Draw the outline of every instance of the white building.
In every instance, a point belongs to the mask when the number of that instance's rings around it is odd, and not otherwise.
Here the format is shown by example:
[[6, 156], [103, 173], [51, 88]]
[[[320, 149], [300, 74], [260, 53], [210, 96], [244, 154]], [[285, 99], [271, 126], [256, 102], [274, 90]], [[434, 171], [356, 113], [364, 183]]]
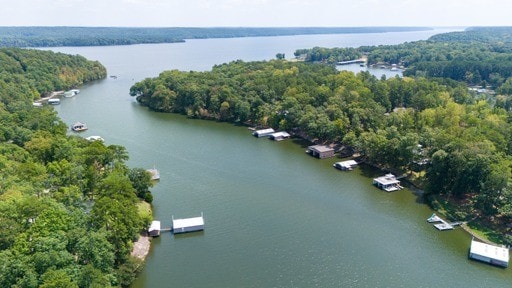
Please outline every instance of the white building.
[[500, 247], [488, 244], [482, 242], [476, 241], [472, 239], [469, 256], [469, 258], [476, 260], [503, 267], [508, 267], [509, 257], [509, 249], [506, 247]]
[[201, 216], [197, 217], [180, 219], [176, 219], [172, 218], [172, 226], [173, 232], [174, 234], [191, 232], [204, 230], [204, 221], [202, 213]]

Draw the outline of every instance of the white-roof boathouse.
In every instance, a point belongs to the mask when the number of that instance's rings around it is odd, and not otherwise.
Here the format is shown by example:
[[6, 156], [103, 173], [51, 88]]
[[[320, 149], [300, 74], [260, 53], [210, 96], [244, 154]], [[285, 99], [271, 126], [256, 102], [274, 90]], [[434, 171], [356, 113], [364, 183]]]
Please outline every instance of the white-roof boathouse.
[[402, 189], [400, 185], [400, 181], [392, 174], [386, 174], [386, 175], [376, 178], [373, 179], [373, 184], [380, 188], [381, 189], [390, 192], [396, 191]]
[[334, 149], [328, 146], [322, 145], [311, 145], [313, 146], [309, 146], [305, 153], [307, 153], [313, 156], [321, 159], [326, 158], [333, 157], [335, 153]]
[[184, 233], [191, 232], [200, 231], [204, 230], [204, 222], [203, 215], [201, 212], [201, 216], [197, 217], [180, 219], [174, 219], [174, 217], [172, 217], [172, 230], [174, 234]]
[[509, 249], [506, 247], [501, 247], [492, 245], [477, 241], [473, 237], [471, 244], [469, 255], [469, 258], [487, 263], [498, 266], [504, 267], [508, 267], [509, 259]]
[[354, 160], [346, 160], [348, 161], [343, 161], [334, 163], [333, 166], [334, 167], [336, 168], [345, 171], [352, 170], [359, 164]]
[[156, 237], [160, 235], [161, 226], [161, 222], [155, 220], [154, 222], [153, 220], [148, 230], [148, 232], [149, 236], [154, 237]]
[[263, 129], [254, 131], [252, 134], [254, 136], [260, 138], [260, 137], [264, 137], [268, 136], [276, 131], [273, 130], [275, 129], [269, 128], [265, 129]]

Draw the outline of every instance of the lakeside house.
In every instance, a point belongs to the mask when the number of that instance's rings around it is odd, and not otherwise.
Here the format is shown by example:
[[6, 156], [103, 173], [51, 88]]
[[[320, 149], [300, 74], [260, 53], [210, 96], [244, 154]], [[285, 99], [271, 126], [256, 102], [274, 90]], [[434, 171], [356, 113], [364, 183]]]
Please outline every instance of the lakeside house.
[[313, 146], [309, 146], [305, 153], [307, 153], [315, 157], [322, 159], [326, 158], [333, 157], [335, 153], [334, 149], [328, 146], [322, 145], [311, 145]]

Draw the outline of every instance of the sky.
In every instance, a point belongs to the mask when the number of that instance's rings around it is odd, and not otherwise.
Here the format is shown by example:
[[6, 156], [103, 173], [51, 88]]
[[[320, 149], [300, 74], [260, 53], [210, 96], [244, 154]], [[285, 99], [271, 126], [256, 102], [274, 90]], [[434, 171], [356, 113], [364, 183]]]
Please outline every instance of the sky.
[[406, 26], [512, 26], [512, 0], [507, 0], [0, 0], [0, 26], [74, 26], [129, 27], [312, 27]]

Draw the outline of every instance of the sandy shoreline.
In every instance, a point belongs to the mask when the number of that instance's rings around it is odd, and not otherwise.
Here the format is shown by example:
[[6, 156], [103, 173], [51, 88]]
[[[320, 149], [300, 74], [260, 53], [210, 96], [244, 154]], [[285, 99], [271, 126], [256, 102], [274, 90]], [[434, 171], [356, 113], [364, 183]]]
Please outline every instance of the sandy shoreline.
[[150, 242], [150, 237], [148, 236], [141, 235], [138, 240], [134, 242], [133, 248], [131, 254], [131, 256], [135, 257], [143, 261], [144, 261], [149, 252], [150, 248], [151, 240]]

